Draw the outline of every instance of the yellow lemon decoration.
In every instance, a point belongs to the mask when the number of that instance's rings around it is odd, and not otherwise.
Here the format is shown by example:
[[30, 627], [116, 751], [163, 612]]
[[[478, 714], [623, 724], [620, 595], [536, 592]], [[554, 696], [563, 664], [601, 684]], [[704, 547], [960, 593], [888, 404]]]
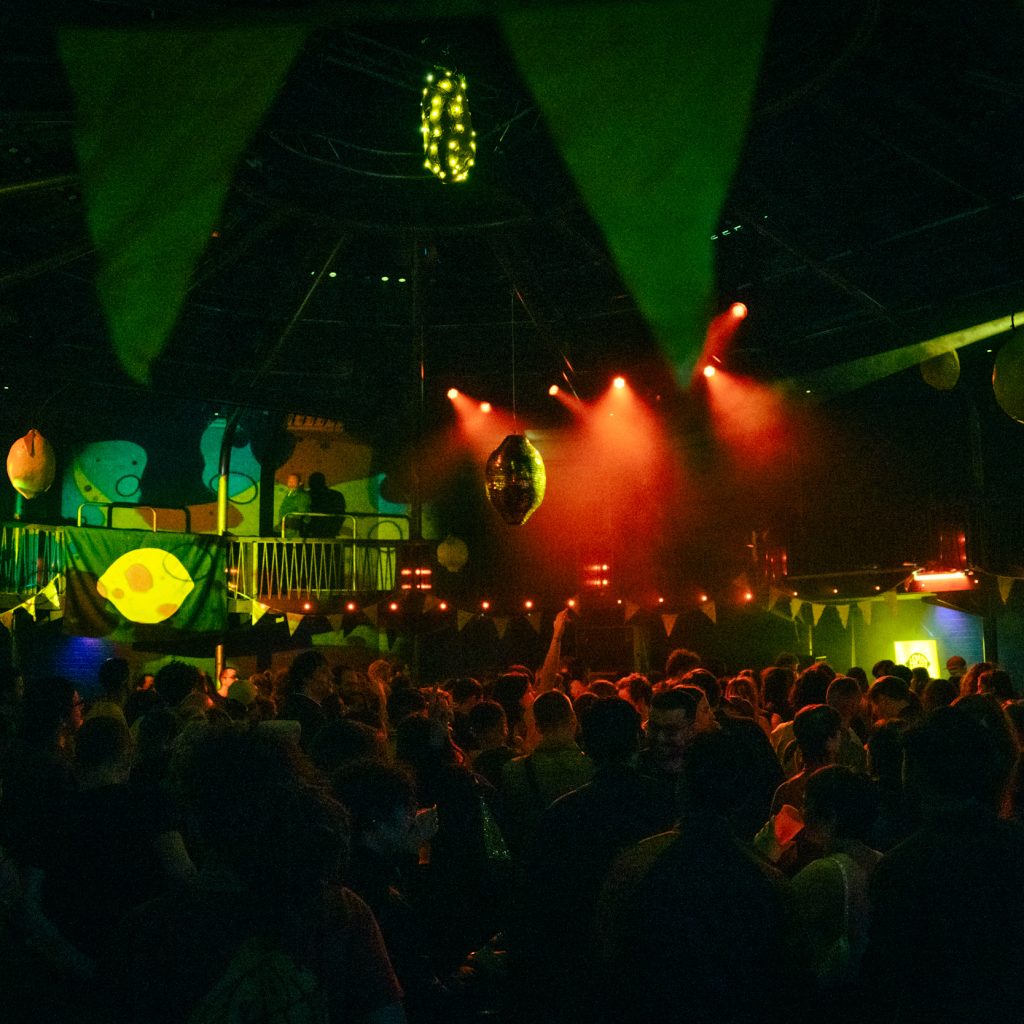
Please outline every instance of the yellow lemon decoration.
[[110, 601], [124, 618], [137, 623], [159, 623], [173, 616], [196, 585], [182, 562], [172, 553], [160, 548], [139, 548], [123, 555], [110, 564], [96, 584], [97, 591], [102, 598]]

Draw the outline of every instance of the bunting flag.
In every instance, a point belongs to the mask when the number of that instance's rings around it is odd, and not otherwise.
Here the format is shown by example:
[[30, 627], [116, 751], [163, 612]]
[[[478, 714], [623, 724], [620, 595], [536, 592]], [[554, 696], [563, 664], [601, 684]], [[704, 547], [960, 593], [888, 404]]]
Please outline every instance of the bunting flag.
[[848, 604], [836, 605], [837, 612], [844, 629], [847, 628], [850, 611], [850, 605]]
[[661, 618], [665, 631], [666, 637], [670, 636], [675, 626], [678, 616], [677, 614], [662, 614]]
[[[162, 351], [186, 294], [192, 270], [217, 223], [239, 156], [276, 94], [312, 25], [267, 23], [248, 26], [176, 25], [169, 27], [88, 28], [68, 27], [60, 31], [59, 46], [77, 109], [75, 144], [82, 175], [88, 227], [98, 252], [97, 288], [115, 351], [126, 373], [137, 382], [148, 381], [152, 361]], [[216, 131], [209, 131], [210, 111], [216, 111]]]
[[859, 609], [866, 625], [870, 626], [872, 619], [872, 606], [873, 602], [869, 601], [861, 601], [856, 604]]
[[338, 632], [342, 629], [343, 619], [342, 615], [327, 616], [328, 623], [331, 631], [334, 632]]
[[256, 625], [269, 610], [269, 606], [253, 599], [251, 603], [251, 624]]
[[288, 627], [289, 635], [293, 637], [304, 617], [302, 614], [292, 613], [287, 613], [286, 618]]
[[538, 633], [540, 632], [541, 624], [541, 616], [539, 612], [532, 612], [525, 615], [526, 619], [533, 629]]
[[57, 576], [45, 585], [40, 594], [51, 606], [60, 608], [60, 585], [63, 577]]
[[36, 605], [37, 595], [33, 595], [21, 604], [21, 608], [23, 606], [33, 620], [37, 620], [37, 610]]
[[717, 624], [717, 612], [715, 602], [711, 600], [701, 603], [700, 609], [713, 623]]
[[826, 606], [825, 604], [811, 602], [813, 625], [817, 626]]
[[627, 600], [625, 603], [624, 622], [628, 622], [640, 612], [640, 605], [639, 605]]
[[68, 634], [136, 642], [165, 641], [173, 635], [213, 636], [227, 629], [226, 542], [219, 536], [136, 530], [113, 530], [65, 526], [62, 537], [66, 585], [64, 630]]
[[796, 619], [799, 617], [803, 602], [798, 598], [791, 598], [789, 603], [792, 618]]
[[681, 3], [521, 4], [499, 14], [511, 49], [596, 223], [602, 230], [622, 276], [680, 379], [687, 383], [701, 347], [714, 280], [711, 241], [745, 136], [747, 119], [760, 64], [762, 45], [773, 5], [767, 0], [723, 4], [717, 0], [691, 0]]
[[378, 604], [371, 604], [362, 609], [362, 611], [365, 616], [373, 625], [377, 626], [379, 611]]
[[889, 610], [891, 615], [895, 616], [897, 614], [898, 604], [898, 594], [894, 591], [888, 591], [882, 596]]
[[470, 621], [475, 617], [473, 613], [460, 610], [457, 613], [457, 628], [460, 633]]
[[13, 622], [13, 609], [0, 614], [0, 622], [9, 632], [12, 628]]
[[508, 616], [496, 616], [492, 618], [497, 631], [498, 638], [503, 639], [507, 631], [510, 620]]
[[426, 594], [423, 599], [423, 608], [424, 612], [430, 612], [439, 607], [441, 603], [440, 599], [432, 594]]
[[997, 576], [999, 593], [1003, 604], [1006, 604], [1010, 595], [1014, 581], [1013, 577]]

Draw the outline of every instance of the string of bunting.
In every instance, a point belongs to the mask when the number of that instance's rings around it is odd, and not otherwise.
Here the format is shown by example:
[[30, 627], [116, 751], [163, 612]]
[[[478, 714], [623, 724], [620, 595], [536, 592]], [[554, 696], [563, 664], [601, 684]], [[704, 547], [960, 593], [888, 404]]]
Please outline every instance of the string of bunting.
[[39, 611], [48, 611], [50, 620], [54, 620], [63, 616], [62, 596], [64, 591], [64, 574], [58, 574], [40, 589], [20, 603], [0, 613], [0, 624], [9, 631], [12, 630], [15, 613], [20, 609], [26, 611], [35, 622]]

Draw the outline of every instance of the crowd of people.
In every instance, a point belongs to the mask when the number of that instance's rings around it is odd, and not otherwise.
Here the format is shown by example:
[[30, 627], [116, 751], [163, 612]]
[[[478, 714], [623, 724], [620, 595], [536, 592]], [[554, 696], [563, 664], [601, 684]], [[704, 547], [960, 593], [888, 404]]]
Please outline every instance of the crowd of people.
[[802, 668], [794, 656], [732, 674], [685, 649], [671, 652], [663, 672], [599, 678], [561, 654], [562, 614], [543, 665], [417, 686], [402, 667], [381, 659], [362, 672], [335, 666], [318, 649], [296, 654], [285, 671], [241, 678], [230, 664], [214, 680], [181, 660], [134, 681], [123, 659], [105, 661], [93, 686], [6, 670], [0, 695], [0, 1012], [4, 1021], [165, 1022], [309, 1022], [557, 1024], [675, 1021], [706, 1024], [1024, 1021], [1024, 707], [1007, 672], [951, 657], [944, 679], [888, 661], [840, 675], [823, 661]]

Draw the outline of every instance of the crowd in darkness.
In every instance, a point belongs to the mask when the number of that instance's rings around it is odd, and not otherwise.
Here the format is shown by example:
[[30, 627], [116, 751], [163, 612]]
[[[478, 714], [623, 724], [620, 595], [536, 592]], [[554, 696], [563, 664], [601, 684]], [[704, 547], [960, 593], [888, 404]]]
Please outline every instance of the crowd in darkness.
[[1024, 1022], [1024, 704], [999, 666], [950, 658], [944, 679], [888, 662], [844, 673], [781, 654], [773, 665], [728, 672], [686, 649], [673, 650], [662, 672], [599, 679], [561, 654], [562, 612], [543, 665], [417, 686], [400, 666], [381, 658], [365, 672], [335, 667], [317, 649], [295, 655], [286, 671], [242, 678], [228, 665], [215, 680], [181, 660], [135, 681], [121, 658], [103, 663], [95, 686], [5, 671], [0, 701], [0, 1020], [107, 1024], [368, 1022], [372, 1024], [628, 1024], [632, 1022], [882, 1024]]

